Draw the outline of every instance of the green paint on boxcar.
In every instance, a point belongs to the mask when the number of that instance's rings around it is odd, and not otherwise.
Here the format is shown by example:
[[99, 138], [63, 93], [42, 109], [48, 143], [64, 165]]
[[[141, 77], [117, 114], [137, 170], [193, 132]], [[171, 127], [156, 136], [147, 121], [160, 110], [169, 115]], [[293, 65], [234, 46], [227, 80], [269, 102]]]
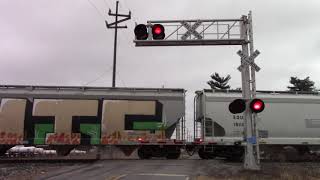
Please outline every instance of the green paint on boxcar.
[[54, 125], [52, 124], [35, 124], [35, 131], [34, 144], [41, 145], [45, 144], [46, 134], [49, 133], [53, 133], [54, 131]]
[[83, 134], [89, 135], [91, 137], [90, 140], [90, 144], [100, 144], [100, 140], [101, 126], [98, 124], [80, 124], [80, 132]]
[[134, 122], [133, 125], [133, 129], [136, 130], [160, 130], [163, 125], [163, 123], [155, 122]]

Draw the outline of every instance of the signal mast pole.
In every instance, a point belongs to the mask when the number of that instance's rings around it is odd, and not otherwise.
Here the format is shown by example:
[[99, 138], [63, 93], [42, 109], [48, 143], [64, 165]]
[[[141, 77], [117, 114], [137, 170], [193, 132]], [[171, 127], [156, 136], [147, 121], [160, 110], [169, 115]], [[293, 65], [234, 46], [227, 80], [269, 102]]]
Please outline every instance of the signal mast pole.
[[[113, 64], [113, 72], [112, 87], [115, 87], [116, 85], [116, 64], [117, 46], [117, 36], [118, 28], [127, 28], [127, 26], [118, 26], [119, 23], [126, 21], [130, 19], [131, 19], [131, 12], [130, 10], [128, 15], [118, 14], [118, 9], [119, 1], [116, 1], [116, 12], [115, 14], [111, 13], [111, 12], [110, 8], [109, 11], [108, 15], [111, 16], [115, 16], [115, 22], [108, 24], [106, 20], [105, 22], [108, 29], [110, 28], [114, 28], [115, 30], [114, 43], [114, 47]], [[118, 17], [125, 17], [125, 18], [118, 21]]]
[[[252, 56], [254, 52], [253, 34], [252, 15], [252, 11], [249, 11], [248, 20], [249, 21], [248, 28], [248, 32], [249, 44], [250, 56]], [[251, 93], [253, 99], [256, 98], [256, 91], [255, 70], [251, 65]], [[258, 140], [259, 137], [257, 125], [257, 114], [254, 113], [252, 116], [252, 130], [255, 135], [255, 136]], [[260, 154], [259, 141], [256, 142], [256, 147], [255, 151], [258, 165], [260, 164]], [[254, 64], [254, 59], [252, 61]]]
[[[244, 112], [244, 129], [246, 145], [245, 150], [244, 165], [245, 169], [258, 170], [260, 169], [258, 162], [257, 154], [260, 154], [257, 152], [255, 152], [255, 147], [258, 147], [258, 142], [255, 135], [256, 133], [255, 126], [253, 126], [253, 113], [249, 110], [250, 102], [251, 101], [247, 101], [246, 107], [247, 107], [245, 111]], [[255, 81], [255, 79], [250, 78], [250, 73], [249, 64], [245, 64], [242, 59], [241, 63], [244, 67], [241, 72], [242, 80], [242, 95], [245, 100], [249, 100], [252, 99], [252, 96], [255, 96], [255, 92], [251, 91], [251, 83]], [[246, 16], [242, 16], [243, 21], [241, 23], [242, 26], [241, 31], [241, 37], [242, 35], [245, 40], [248, 40], [248, 36], [247, 32], [249, 31], [248, 20]], [[242, 53], [248, 57], [249, 57], [249, 47], [248, 43], [244, 43], [246, 44], [242, 44]]]

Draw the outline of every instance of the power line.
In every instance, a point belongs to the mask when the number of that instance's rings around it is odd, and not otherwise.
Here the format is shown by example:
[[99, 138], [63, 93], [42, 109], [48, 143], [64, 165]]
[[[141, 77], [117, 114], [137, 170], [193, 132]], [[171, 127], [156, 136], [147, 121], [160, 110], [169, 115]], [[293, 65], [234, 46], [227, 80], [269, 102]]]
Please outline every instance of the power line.
[[103, 14], [101, 12], [93, 2], [89, 0], [87, 0], [89, 3], [97, 12], [103, 19], [104, 21], [105, 19], [105, 18]]
[[[130, 11], [129, 6], [127, 6], [127, 4], [126, 0], [123, 0], [123, 3], [126, 9]], [[134, 17], [136, 16], [132, 16], [133, 20], [136, 22], [138, 22], [136, 18]]]
[[123, 87], [127, 87], [126, 86], [124, 82], [120, 77], [118, 72], [116, 72], [118, 76], [118, 77], [123, 85]]
[[[116, 2], [116, 13], [111, 13], [110, 7], [111, 7], [110, 3], [107, 3], [111, 1], [109, 0], [103, 0], [104, 3], [107, 8], [109, 8], [109, 13], [107, 13], [111, 16], [115, 16], [115, 22], [111, 23], [107, 23], [107, 21], [104, 22], [106, 22], [107, 28], [114, 28], [115, 30], [115, 40], [114, 51], [114, 55], [113, 74], [113, 80], [112, 87], [115, 87], [115, 74], [119, 75], [116, 71], [116, 56], [117, 30], [119, 28], [128, 28], [125, 26], [118, 26], [118, 23], [128, 20], [131, 18], [131, 13], [129, 10], [129, 15], [127, 15], [118, 14], [118, 9], [119, 1]], [[91, 0], [87, 0], [90, 4], [98, 13], [105, 21], [105, 18], [104, 16], [98, 8]], [[103, 75], [109, 71], [110, 71], [110, 67], [109, 69], [95, 79], [88, 82], [83, 85], [85, 86], [94, 82], [95, 82], [100, 79]], [[119, 20], [118, 21], [118, 17], [119, 15], [121, 16], [125, 16], [126, 18]], [[125, 86], [125, 84], [122, 79], [120, 79], [121, 83]]]
[[126, 4], [125, 6], [125, 1], [124, 0], [122, 1], [123, 5], [119, 4], [120, 8], [127, 9], [129, 11], [131, 9], [127, 8]]
[[102, 73], [96, 78], [92, 80], [87, 82], [88, 83], [83, 84], [83, 86], [86, 86], [90, 84], [95, 82], [103, 77], [106, 73], [111, 71], [112, 69], [112, 67], [110, 67]]
[[[119, 2], [119, 7], [127, 10], [130, 11], [128, 4], [127, 6], [128, 3], [124, 0], [120, 0], [122, 4], [123, 2], [123, 4], [122, 6]], [[112, 5], [112, 1], [110, 0], [104, 0], [106, 3], [107, 4], [110, 6], [110, 2]], [[132, 16], [131, 16], [134, 20], [134, 21], [138, 22], [136, 18]]]
[[109, 8], [110, 10], [111, 6], [107, 0], [103, 0], [108, 10]]

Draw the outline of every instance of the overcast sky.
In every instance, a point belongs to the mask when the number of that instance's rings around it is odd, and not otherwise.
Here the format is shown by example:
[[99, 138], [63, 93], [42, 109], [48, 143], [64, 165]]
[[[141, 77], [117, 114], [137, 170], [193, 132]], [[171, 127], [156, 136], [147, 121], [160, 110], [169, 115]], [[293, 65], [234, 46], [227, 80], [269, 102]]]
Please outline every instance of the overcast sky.
[[[236, 53], [240, 46], [172, 47], [135, 47], [133, 41], [133, 31], [135, 22], [144, 23], [148, 20], [159, 19], [171, 20], [176, 19], [198, 19], [239, 18], [252, 10], [253, 17], [255, 48], [262, 52], [255, 62], [263, 69], [257, 74], [257, 89], [264, 90], [285, 90], [289, 83], [289, 76], [297, 76], [302, 79], [308, 76], [314, 81], [316, 87], [320, 89], [320, 25], [319, 21], [320, 13], [320, 0], [314, 0], [250, 0], [120, 0], [120, 12], [126, 14], [130, 8], [132, 12], [132, 20], [125, 22], [128, 28], [120, 30], [118, 42], [117, 85], [123, 87], [158, 87], [183, 88], [189, 91], [188, 98], [188, 114], [192, 106], [190, 102], [194, 91], [209, 87], [206, 83], [214, 71], [224, 75], [231, 74], [230, 84], [233, 89], [241, 86], [240, 75], [236, 68], [240, 65], [240, 58]], [[106, 15], [109, 8], [115, 10], [115, 0], [109, 0], [78, 0], [0, 0], [0, 84], [53, 85], [74, 85], [111, 86], [112, 80], [113, 42], [114, 30], [106, 29], [104, 20], [114, 21]]]

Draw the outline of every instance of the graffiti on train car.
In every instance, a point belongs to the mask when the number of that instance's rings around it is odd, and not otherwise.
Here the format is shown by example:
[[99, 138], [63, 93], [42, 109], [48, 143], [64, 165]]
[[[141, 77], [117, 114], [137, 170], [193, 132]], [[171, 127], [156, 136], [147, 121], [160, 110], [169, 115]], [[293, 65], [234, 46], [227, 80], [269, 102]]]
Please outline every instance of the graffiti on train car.
[[81, 144], [107, 144], [136, 142], [139, 138], [154, 140], [166, 138], [164, 136], [162, 118], [162, 104], [157, 101], [118, 100], [96, 100], [52, 99], [35, 99], [32, 101], [25, 99], [6, 99], [1, 99], [0, 120], [0, 144], [70, 144], [74, 145]]
[[0, 144], [21, 144], [23, 143], [23, 139], [24, 129], [25, 109], [27, 101], [23, 99], [3, 99], [1, 100], [0, 109]]
[[[137, 140], [138, 138], [149, 139], [153, 139], [160, 138], [159, 134], [160, 135], [158, 126], [162, 121], [162, 107], [161, 103], [154, 101], [138, 101], [108, 100], [103, 101], [103, 111], [102, 116], [102, 139], [101, 144], [110, 144], [119, 143], [119, 141], [127, 142], [131, 142]], [[149, 133], [145, 130], [152, 130], [154, 133]]]

